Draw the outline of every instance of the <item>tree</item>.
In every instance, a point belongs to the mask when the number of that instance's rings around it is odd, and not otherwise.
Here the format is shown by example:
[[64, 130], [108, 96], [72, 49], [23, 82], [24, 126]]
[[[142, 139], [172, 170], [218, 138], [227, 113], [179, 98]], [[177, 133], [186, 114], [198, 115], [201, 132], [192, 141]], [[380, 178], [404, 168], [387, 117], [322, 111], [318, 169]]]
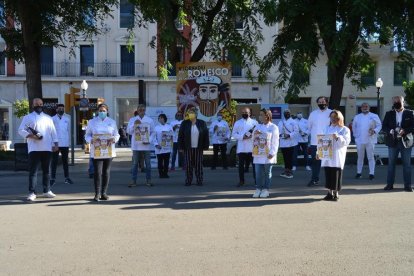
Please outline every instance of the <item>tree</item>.
[[368, 0], [351, 1], [317, 0], [281, 0], [277, 1], [268, 1], [263, 7], [263, 15], [267, 24], [274, 24], [278, 22], [282, 25], [279, 33], [274, 40], [274, 45], [261, 64], [259, 72], [259, 80], [264, 80], [273, 66], [277, 66], [279, 73], [276, 83], [277, 87], [282, 88], [287, 86], [288, 98], [297, 96], [308, 84], [306, 77], [320, 56], [326, 54], [328, 60], [327, 65], [331, 83], [330, 108], [339, 108], [345, 76], [360, 90], [366, 88], [361, 81], [361, 71], [369, 65], [372, 61], [367, 52], [371, 41], [375, 40], [378, 46], [394, 44], [399, 53], [399, 59], [407, 63], [411, 68], [414, 64], [414, 60], [410, 52], [413, 48], [414, 32], [414, 1], [398, 0], [393, 1], [385, 0], [372, 1]]
[[27, 88], [28, 92], [29, 103], [31, 103], [33, 98], [42, 98], [41, 70], [40, 61], [40, 50], [43, 45], [59, 47], [65, 47], [69, 43], [72, 47], [76, 45], [77, 38], [82, 35], [88, 38], [93, 35], [99, 33], [99, 26], [96, 22], [101, 22], [109, 15], [112, 6], [117, 4], [118, 0], [61, 0], [57, 1], [43, 0], [4, 0], [0, 18], [1, 22], [0, 33], [6, 42], [7, 46], [6, 53], [7, 57], [25, 63]]
[[[167, 0], [163, 1], [145, 0], [129, 0], [136, 6], [137, 14], [137, 25], [146, 26], [149, 22], [158, 24], [158, 48], [161, 52], [159, 56], [159, 62], [163, 66], [160, 56], [164, 56], [165, 48], [169, 54], [168, 61], [175, 66], [175, 63], [180, 61], [179, 45], [183, 46], [187, 51], [191, 48], [195, 40], [199, 41], [191, 56], [190, 61], [196, 62], [208, 56], [214, 60], [222, 60], [226, 52], [231, 54], [235, 61], [239, 63], [248, 70], [247, 74], [251, 75], [250, 65], [258, 62], [257, 49], [257, 44], [263, 41], [259, 19], [261, 1], [215, 0]], [[178, 31], [177, 27], [180, 23], [189, 29], [189, 40], [185, 32]], [[242, 30], [235, 28], [236, 19], [243, 24]], [[155, 42], [150, 45], [155, 48]]]
[[403, 84], [404, 92], [406, 96], [405, 97], [405, 101], [413, 110], [414, 106], [414, 81], [410, 81], [408, 82], [404, 81]]

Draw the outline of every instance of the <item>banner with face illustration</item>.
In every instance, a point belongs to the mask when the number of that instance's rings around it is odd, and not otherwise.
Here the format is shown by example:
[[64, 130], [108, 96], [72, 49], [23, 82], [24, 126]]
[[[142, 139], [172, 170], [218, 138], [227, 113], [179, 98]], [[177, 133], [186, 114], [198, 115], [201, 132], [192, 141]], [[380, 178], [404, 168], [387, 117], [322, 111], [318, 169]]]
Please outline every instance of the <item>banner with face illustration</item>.
[[221, 109], [229, 107], [231, 98], [231, 63], [225, 62], [194, 62], [196, 63], [177, 64], [177, 81], [176, 85], [177, 99], [177, 108], [184, 113], [190, 108], [195, 107], [198, 111], [198, 118], [210, 122], [216, 118], [217, 114]]
[[113, 157], [112, 152], [112, 142], [111, 135], [107, 134], [95, 134], [93, 135], [92, 144], [94, 152], [94, 158], [97, 159], [109, 158]]
[[253, 135], [253, 150], [252, 155], [255, 157], [267, 157], [269, 153], [270, 149], [271, 133], [263, 132], [264, 133], [259, 133], [255, 131]]
[[134, 123], [134, 133], [135, 141], [145, 143], [149, 143], [150, 131], [150, 125], [146, 123], [142, 123], [139, 121]]
[[333, 136], [334, 135], [331, 134], [327, 135], [317, 135], [317, 153], [319, 160], [332, 160], [333, 156]]
[[161, 146], [160, 154], [161, 153], [167, 153], [172, 151], [173, 143], [173, 131], [162, 131], [161, 136], [161, 141], [159, 145]]

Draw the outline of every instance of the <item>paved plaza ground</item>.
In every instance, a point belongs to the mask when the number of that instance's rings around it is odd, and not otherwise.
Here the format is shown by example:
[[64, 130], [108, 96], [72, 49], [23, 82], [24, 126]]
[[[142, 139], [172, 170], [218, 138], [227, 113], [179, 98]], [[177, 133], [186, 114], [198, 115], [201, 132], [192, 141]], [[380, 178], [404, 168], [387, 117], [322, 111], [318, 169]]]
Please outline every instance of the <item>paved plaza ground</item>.
[[[386, 166], [378, 166], [375, 180], [369, 181], [366, 169], [361, 180], [354, 179], [355, 166], [349, 165], [344, 169], [344, 188], [338, 203], [321, 201], [325, 193], [323, 186], [312, 188], [305, 187], [311, 175], [301, 167], [292, 179], [279, 178], [282, 168], [275, 166], [270, 199], [253, 199], [252, 174], [248, 176], [247, 187], [237, 188], [238, 176], [236, 167], [224, 172], [220, 167], [215, 172], [205, 167], [205, 186], [184, 187], [184, 171], [170, 172], [170, 179], [159, 179], [154, 168], [153, 173], [154, 187], [140, 186], [128, 189], [130, 162], [130, 154], [126, 151], [114, 160], [109, 190], [110, 202], [91, 203], [93, 195], [92, 181], [86, 173], [86, 156], [78, 154], [75, 166], [70, 168], [74, 185], [64, 185], [60, 166], [58, 180], [53, 190], [58, 196], [54, 199], [40, 198], [33, 203], [27, 203], [27, 172], [0, 171], [0, 275], [414, 275], [414, 193], [403, 192], [401, 166], [397, 171], [397, 179], [394, 191], [385, 193]], [[143, 184], [143, 172], [139, 178]]]

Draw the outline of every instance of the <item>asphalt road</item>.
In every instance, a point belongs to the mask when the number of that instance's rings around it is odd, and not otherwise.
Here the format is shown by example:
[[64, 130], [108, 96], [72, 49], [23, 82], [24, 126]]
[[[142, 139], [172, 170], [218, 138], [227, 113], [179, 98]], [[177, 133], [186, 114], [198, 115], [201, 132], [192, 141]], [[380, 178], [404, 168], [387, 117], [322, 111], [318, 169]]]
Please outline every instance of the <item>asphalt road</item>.
[[[376, 179], [368, 181], [368, 172], [364, 171], [363, 179], [354, 180], [355, 166], [346, 166], [344, 173], [344, 187], [338, 203], [321, 201], [326, 192], [323, 187], [308, 188], [309, 173], [300, 167], [293, 179], [280, 179], [281, 167], [275, 167], [270, 199], [251, 199], [253, 191], [251, 172], [247, 179], [250, 184], [242, 188], [236, 188], [238, 176], [236, 167], [226, 171], [205, 169], [205, 186], [184, 187], [184, 171], [170, 172], [170, 179], [158, 179], [157, 171], [153, 170], [154, 187], [140, 186], [128, 189], [130, 157], [126, 152], [114, 161], [109, 189], [110, 201], [95, 203], [91, 202], [93, 195], [92, 179], [87, 178], [85, 156], [78, 156], [76, 165], [70, 169], [74, 185], [64, 185], [60, 167], [57, 185], [52, 189], [58, 196], [54, 199], [40, 198], [33, 203], [27, 203], [27, 172], [0, 171], [0, 275], [293, 275], [414, 275], [414, 194], [402, 191], [402, 170], [398, 167], [396, 190], [388, 192], [381, 190], [385, 184], [386, 166], [377, 166]], [[142, 184], [144, 176], [141, 172], [140, 177]]]

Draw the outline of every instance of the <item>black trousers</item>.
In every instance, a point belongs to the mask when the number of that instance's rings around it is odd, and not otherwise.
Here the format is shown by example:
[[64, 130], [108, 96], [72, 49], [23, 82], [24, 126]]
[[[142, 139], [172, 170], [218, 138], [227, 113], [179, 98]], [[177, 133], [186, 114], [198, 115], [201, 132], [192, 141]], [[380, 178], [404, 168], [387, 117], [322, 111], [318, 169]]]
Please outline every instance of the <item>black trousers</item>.
[[108, 158], [104, 159], [93, 159], [94, 169], [94, 179], [95, 193], [96, 195], [105, 194], [107, 193], [107, 189], [109, 184], [110, 176], [110, 172], [112, 160], [112, 158]]
[[294, 151], [294, 147], [290, 147], [286, 148], [281, 148], [282, 153], [284, 160], [285, 165], [285, 169], [288, 169], [290, 171], [292, 170], [293, 158]]
[[[245, 181], [244, 173], [248, 170], [250, 164], [251, 164], [253, 160], [252, 153], [238, 153], [238, 162], [239, 180], [243, 182]], [[255, 180], [255, 167], [256, 166], [252, 165], [253, 171], [253, 176]]]
[[325, 172], [325, 177], [326, 181], [325, 183], [325, 187], [330, 190], [334, 190], [341, 191], [342, 183], [342, 177], [343, 171], [341, 168], [331, 167], [326, 167], [324, 168]]
[[157, 154], [157, 156], [159, 175], [160, 177], [167, 176], [168, 174], [168, 167], [169, 163], [170, 153], [164, 153], [160, 154]]
[[214, 168], [217, 166], [218, 158], [218, 154], [220, 151], [222, 162], [222, 164], [223, 168], [227, 168], [227, 154], [226, 156], [227, 148], [227, 144], [225, 143], [223, 144], [213, 144], [213, 163], [212, 167]]
[[69, 147], [59, 147], [59, 149], [57, 152], [53, 152], [52, 154], [51, 169], [51, 179], [55, 179], [56, 177], [56, 173], [58, 161], [59, 153], [61, 153], [62, 159], [62, 164], [64, 172], [64, 177], [67, 178], [69, 177], [68, 163], [68, 159]]
[[197, 184], [202, 185], [203, 183], [203, 149], [192, 148], [184, 150], [185, 165], [186, 171], [186, 178], [185, 183], [186, 185], [190, 185], [192, 184], [193, 174], [193, 170], [194, 168], [196, 178], [197, 180]]
[[49, 171], [52, 152], [48, 151], [31, 151], [28, 156], [29, 170], [29, 193], [36, 193], [37, 177], [38, 172], [41, 165], [42, 171], [42, 176], [43, 192], [45, 193], [49, 192], [50, 188], [50, 178]]

